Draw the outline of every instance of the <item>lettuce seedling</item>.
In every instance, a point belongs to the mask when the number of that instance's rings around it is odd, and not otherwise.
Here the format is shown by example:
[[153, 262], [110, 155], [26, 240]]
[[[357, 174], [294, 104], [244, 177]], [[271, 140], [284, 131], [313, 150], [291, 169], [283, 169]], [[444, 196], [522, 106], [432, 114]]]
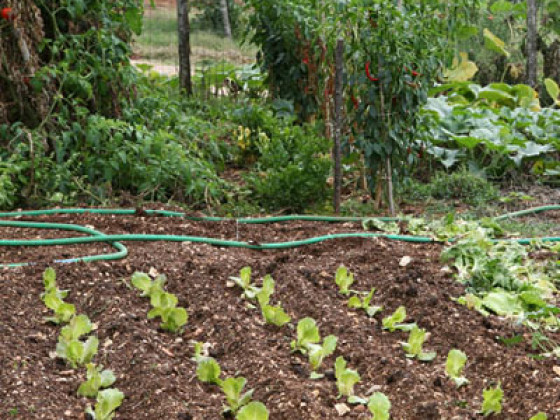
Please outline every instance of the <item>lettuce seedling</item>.
[[357, 296], [352, 296], [348, 301], [348, 307], [350, 308], [361, 309], [365, 310], [368, 316], [372, 317], [384, 308], [381, 306], [370, 306], [371, 300], [376, 289], [372, 288], [370, 292], [362, 299]]
[[269, 416], [269, 413], [265, 405], [260, 402], [251, 402], [240, 409], [236, 417], [236, 420], [268, 420]]
[[315, 320], [309, 317], [301, 319], [298, 323], [296, 331], [297, 333], [297, 339], [291, 342], [291, 347], [292, 351], [299, 351], [303, 354], [307, 354], [307, 348], [310, 344], [314, 344], [320, 342], [320, 337], [318, 328]]
[[402, 347], [406, 352], [406, 357], [412, 358], [416, 358], [421, 361], [432, 361], [436, 356], [435, 352], [424, 353], [422, 350], [422, 346], [426, 338], [426, 329], [421, 329], [416, 326], [409, 332], [409, 338], [407, 343], [401, 343]]
[[159, 316], [162, 320], [160, 327], [165, 330], [173, 332], [177, 332], [183, 326], [188, 322], [188, 313], [183, 307], [176, 307], [179, 299], [173, 294], [162, 291], [157, 291], [152, 294], [150, 298], [151, 304], [154, 307], [148, 312], [147, 319], [152, 319]]
[[389, 420], [390, 416], [391, 403], [388, 397], [384, 394], [380, 392], [376, 392], [368, 399], [368, 407], [369, 411], [373, 414], [372, 420]]
[[86, 397], [95, 398], [97, 395], [100, 389], [109, 387], [116, 381], [116, 377], [111, 370], [102, 370], [102, 366], [98, 367], [90, 362], [87, 366], [87, 380], [80, 385], [78, 389], [78, 395]]
[[80, 340], [76, 340], [66, 341], [60, 337], [56, 347], [56, 353], [59, 357], [68, 361], [73, 368], [89, 363], [97, 353], [98, 349], [99, 341], [96, 336], [91, 336], [84, 342]]
[[291, 321], [291, 316], [287, 315], [281, 305], [273, 306], [266, 304], [261, 306], [261, 311], [265, 319], [268, 324], [272, 324], [280, 327]]
[[410, 331], [417, 326], [415, 323], [404, 324], [400, 323], [406, 319], [406, 310], [404, 306], [399, 306], [401, 307], [397, 308], [393, 314], [387, 317], [383, 318], [382, 323], [384, 329], [388, 329], [390, 332], [394, 332], [396, 330], [406, 331]]
[[43, 281], [45, 292], [41, 294], [41, 298], [44, 302], [44, 297], [49, 294], [53, 293], [62, 300], [68, 295], [68, 290], [58, 290], [56, 282], [56, 273], [54, 269], [49, 267], [44, 271], [43, 276]]
[[163, 292], [163, 287], [166, 281], [166, 277], [163, 275], [158, 276], [152, 281], [148, 274], [140, 272], [135, 272], [132, 277], [131, 281], [134, 287], [142, 291], [141, 296], [144, 297], [151, 297], [154, 293]]
[[446, 372], [449, 377], [453, 380], [458, 388], [469, 383], [468, 379], [462, 376], [461, 375], [462, 371], [467, 360], [466, 354], [460, 350], [456, 349], [453, 349], [449, 351], [446, 363]]
[[[310, 343], [307, 345], [308, 355], [311, 367], [314, 373], [321, 365], [324, 359], [329, 356], [335, 351], [337, 344], [338, 338], [333, 335], [328, 335], [323, 341], [322, 345]], [[316, 378], [318, 377], [315, 373], [313, 376]]]
[[345, 266], [340, 266], [337, 270], [335, 276], [335, 282], [339, 288], [339, 292], [343, 295], [347, 295], [351, 292], [349, 288], [354, 282], [354, 278], [353, 274], [349, 272]]
[[483, 400], [481, 412], [485, 417], [491, 414], [497, 414], [501, 413], [502, 409], [503, 390], [501, 389], [501, 385], [499, 382], [496, 388], [490, 388], [483, 390]]
[[208, 357], [203, 357], [199, 359], [197, 368], [196, 373], [199, 380], [203, 382], [221, 385], [221, 381], [220, 377], [221, 371], [220, 365], [218, 363], [214, 358]]
[[258, 302], [261, 307], [269, 304], [271, 295], [274, 293], [275, 283], [273, 279], [270, 275], [266, 275], [263, 279], [263, 285], [258, 291], [256, 295]]
[[530, 418], [529, 420], [548, 420], [548, 417], [544, 412], [540, 412]]
[[46, 307], [54, 311], [54, 316], [45, 318], [46, 321], [55, 323], [56, 324], [65, 323], [69, 321], [74, 315], [76, 311], [74, 305], [64, 302], [60, 296], [59, 297], [60, 291], [57, 289], [52, 291], [45, 295], [43, 299]]
[[83, 336], [90, 333], [93, 327], [92, 323], [87, 315], [82, 314], [73, 317], [67, 325], [61, 329], [60, 333], [59, 340], [63, 340], [68, 342], [74, 340], [78, 340]]
[[228, 412], [237, 413], [241, 407], [245, 406], [251, 401], [254, 390], [252, 389], [244, 393], [242, 393], [247, 381], [244, 377], [234, 378], [230, 377], [221, 382], [220, 387], [225, 395], [228, 406], [223, 412]]
[[337, 380], [336, 384], [339, 392], [339, 397], [342, 396], [349, 397], [354, 395], [354, 386], [361, 380], [360, 376], [356, 370], [348, 369], [347, 367], [347, 363], [343, 357], [339, 355], [335, 362], [335, 376]]
[[254, 299], [257, 294], [259, 293], [260, 289], [251, 283], [251, 274], [252, 272], [251, 267], [247, 266], [240, 270], [240, 277], [231, 277], [229, 278], [244, 290], [242, 296], [249, 299]]
[[89, 404], [85, 414], [89, 414], [94, 420], [110, 420], [114, 418], [115, 410], [121, 405], [125, 395], [118, 389], [109, 388], [98, 393], [95, 408], [93, 410]]

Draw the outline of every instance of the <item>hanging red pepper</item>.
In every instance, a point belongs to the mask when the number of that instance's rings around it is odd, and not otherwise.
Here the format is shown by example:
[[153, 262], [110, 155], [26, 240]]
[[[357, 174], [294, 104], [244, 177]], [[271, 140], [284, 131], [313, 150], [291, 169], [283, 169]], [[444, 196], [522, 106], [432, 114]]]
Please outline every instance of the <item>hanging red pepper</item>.
[[372, 81], [377, 82], [375, 81], [379, 81], [379, 79], [372, 76], [370, 72], [370, 62], [367, 62], [365, 66], [365, 70], [367, 78]]
[[353, 103], [354, 107], [354, 109], [358, 109], [359, 105], [359, 102], [357, 98], [356, 99], [354, 95], [352, 95], [351, 99]]
[[410, 69], [405, 66], [404, 65], [404, 69], [406, 72], [410, 72], [413, 77], [417, 77], [422, 75], [418, 72], [414, 70]]
[[12, 13], [12, 8], [3, 8], [1, 11], [1, 17], [6, 20], [14, 20], [15, 18], [15, 17]]

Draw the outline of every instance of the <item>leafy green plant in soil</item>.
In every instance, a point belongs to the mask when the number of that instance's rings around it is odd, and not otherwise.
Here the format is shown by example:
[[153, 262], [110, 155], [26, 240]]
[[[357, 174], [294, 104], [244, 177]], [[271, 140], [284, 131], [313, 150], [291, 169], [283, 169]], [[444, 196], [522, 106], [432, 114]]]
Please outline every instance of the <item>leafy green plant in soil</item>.
[[453, 349], [449, 351], [446, 363], [446, 373], [454, 382], [458, 388], [469, 383], [468, 379], [461, 375], [465, 364], [467, 360], [466, 354], [460, 350], [456, 349]]
[[388, 397], [384, 394], [380, 392], [376, 392], [368, 399], [368, 408], [370, 412], [373, 416], [370, 420], [390, 420], [390, 415], [391, 403]]
[[483, 391], [483, 401], [481, 411], [482, 415], [487, 416], [491, 414], [501, 414], [502, 410], [503, 391], [499, 383], [495, 388], [488, 388]]
[[116, 377], [111, 370], [103, 370], [101, 365], [100, 367], [90, 363], [87, 366], [87, 379], [78, 387], [78, 395], [86, 397], [95, 398], [98, 394], [99, 390], [103, 388], [107, 388], [112, 385], [116, 381]]
[[85, 342], [81, 340], [81, 337], [91, 332], [92, 328], [91, 320], [85, 315], [77, 315], [70, 320], [69, 324], [62, 328], [60, 332], [56, 349], [57, 356], [65, 360], [74, 368], [84, 365], [90, 362], [97, 353], [98, 349], [99, 341], [96, 336], [90, 336]]
[[339, 292], [343, 295], [347, 295], [351, 292], [349, 288], [354, 282], [354, 277], [353, 273], [349, 272], [345, 266], [340, 266], [337, 270], [335, 276], [335, 283], [339, 288]]
[[382, 322], [383, 328], [388, 330], [393, 333], [395, 330], [408, 331], [412, 330], [416, 325], [415, 323], [411, 323], [405, 324], [401, 323], [406, 319], [406, 308], [403, 306], [399, 306], [392, 315], [383, 318]]
[[347, 362], [342, 356], [338, 356], [335, 362], [335, 371], [336, 383], [338, 390], [340, 396], [350, 397], [354, 395], [354, 386], [361, 380], [360, 376], [356, 370], [351, 369], [347, 368]]
[[261, 290], [258, 287], [251, 283], [251, 277], [252, 271], [251, 267], [243, 267], [240, 271], [239, 277], [233, 277], [235, 276], [229, 277], [233, 282], [243, 289], [243, 297], [250, 299], [254, 299]]
[[312, 370], [311, 376], [314, 380], [323, 376], [315, 372], [321, 365], [323, 360], [335, 351], [338, 339], [335, 335], [326, 336], [322, 344], [318, 344], [321, 340], [318, 328], [314, 319], [308, 317], [301, 319], [298, 323], [296, 330], [297, 335], [296, 340], [291, 341], [291, 348], [293, 352], [299, 351], [303, 354], [307, 354], [309, 359]]
[[110, 420], [114, 418], [115, 412], [121, 405], [125, 395], [118, 389], [109, 388], [99, 392], [97, 396], [95, 407], [88, 406], [86, 413], [90, 415], [95, 420]]
[[54, 311], [54, 317], [46, 317], [46, 321], [57, 324], [69, 322], [76, 312], [73, 304], [66, 303], [63, 299], [67, 296], [68, 292], [67, 290], [59, 290], [56, 283], [56, 274], [55, 270], [51, 268], [47, 268], [43, 274], [43, 280], [45, 292], [40, 295], [46, 307]]
[[348, 307], [356, 309], [362, 309], [366, 312], [369, 317], [373, 317], [379, 312], [383, 310], [383, 306], [370, 305], [371, 301], [376, 290], [375, 288], [372, 288], [368, 294], [362, 298], [358, 296], [352, 296], [348, 301]]
[[418, 360], [428, 362], [433, 360], [436, 356], [436, 352], [423, 352], [422, 348], [423, 344], [426, 339], [426, 330], [418, 328], [416, 325], [409, 333], [409, 337], [408, 342], [401, 344], [406, 353], [406, 357], [413, 358], [417, 358]]

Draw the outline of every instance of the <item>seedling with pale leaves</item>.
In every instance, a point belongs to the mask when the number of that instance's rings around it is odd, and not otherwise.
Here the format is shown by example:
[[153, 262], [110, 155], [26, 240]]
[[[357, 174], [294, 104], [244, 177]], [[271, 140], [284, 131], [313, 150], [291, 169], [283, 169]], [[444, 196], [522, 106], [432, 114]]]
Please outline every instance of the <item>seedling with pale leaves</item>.
[[406, 357], [411, 358], [416, 358], [421, 361], [432, 361], [436, 356], [436, 352], [431, 352], [425, 353], [422, 349], [423, 344], [426, 339], [426, 329], [421, 329], [416, 326], [409, 332], [409, 338], [407, 343], [401, 343], [402, 346], [406, 353]]
[[252, 402], [246, 405], [240, 409], [236, 417], [236, 420], [268, 420], [269, 414], [267, 409], [265, 405], [258, 401], [256, 402]]
[[79, 339], [83, 336], [92, 331], [92, 323], [86, 315], [79, 315], [72, 318], [69, 324], [61, 330], [56, 348], [56, 352], [59, 357], [67, 361], [74, 368], [89, 363], [97, 353], [99, 342], [96, 336], [91, 336], [84, 342]]
[[76, 310], [74, 305], [64, 302], [61, 297], [59, 297], [59, 290], [54, 290], [44, 296], [43, 299], [46, 307], [54, 311], [54, 317], [46, 317], [45, 320], [57, 324], [69, 322], [71, 318], [75, 315]]
[[446, 363], [446, 372], [449, 377], [453, 380], [458, 388], [469, 383], [468, 379], [462, 376], [461, 377], [462, 371], [467, 360], [467, 357], [465, 353], [457, 349], [453, 349], [449, 351]]
[[220, 375], [221, 373], [221, 368], [217, 361], [213, 358], [209, 357], [203, 357], [198, 360], [197, 371], [196, 369], [197, 378], [204, 383], [208, 383], [220, 385], [221, 383]]
[[498, 414], [502, 412], [502, 407], [503, 391], [499, 382], [496, 388], [489, 388], [483, 390], [483, 401], [482, 405], [481, 412], [485, 417], [491, 414]]
[[345, 266], [340, 266], [337, 270], [335, 276], [335, 282], [339, 288], [339, 292], [343, 295], [347, 295], [351, 292], [349, 288], [354, 282], [354, 278], [353, 274], [349, 272]]
[[320, 337], [319, 330], [314, 319], [309, 317], [301, 319], [298, 323], [296, 331], [297, 335], [297, 338], [291, 342], [291, 348], [293, 352], [298, 351], [303, 354], [307, 354], [307, 349], [310, 344], [315, 344], [320, 341]]
[[179, 331], [181, 327], [187, 323], [188, 319], [188, 314], [185, 308], [175, 306], [179, 303], [177, 297], [173, 294], [162, 291], [157, 291], [152, 294], [150, 298], [151, 304], [154, 307], [148, 312], [147, 319], [152, 319], [159, 316], [162, 319], [161, 328], [168, 331], [175, 332]]
[[53, 293], [61, 299], [67, 298], [68, 290], [58, 290], [56, 282], [56, 273], [53, 268], [49, 267], [44, 271], [43, 276], [43, 281], [45, 292], [41, 294], [41, 298], [44, 302], [44, 297], [49, 294]]
[[348, 307], [350, 308], [361, 309], [365, 310], [368, 316], [372, 317], [384, 308], [381, 306], [370, 305], [371, 301], [376, 289], [372, 288], [370, 292], [362, 299], [357, 296], [352, 296], [348, 301]]
[[391, 403], [388, 397], [384, 394], [380, 392], [376, 392], [368, 399], [368, 408], [370, 412], [373, 416], [370, 420], [390, 420], [390, 415]]
[[339, 393], [339, 397], [341, 396], [350, 397], [354, 395], [354, 386], [359, 382], [361, 378], [357, 371], [347, 368], [347, 363], [343, 357], [339, 355], [335, 362], [335, 376], [337, 381], [336, 383]]
[[220, 383], [220, 387], [225, 395], [228, 406], [223, 412], [228, 412], [237, 413], [240, 409], [251, 401], [254, 390], [252, 389], [244, 393], [242, 393], [247, 381], [244, 377], [233, 378], [232, 376], [224, 380]]
[[286, 324], [291, 321], [291, 317], [287, 314], [285, 312], [281, 305], [273, 306], [266, 304], [261, 307], [261, 311], [263, 316], [268, 324], [272, 324], [280, 327]]
[[164, 292], [163, 287], [166, 281], [166, 277], [163, 275], [158, 276], [152, 281], [149, 275], [145, 273], [139, 272], [135, 272], [132, 277], [131, 281], [133, 286], [142, 291], [141, 296], [144, 297], [151, 297], [155, 293]]
[[87, 366], [87, 380], [80, 385], [78, 391], [78, 395], [91, 398], [95, 398], [98, 394], [99, 390], [103, 388], [107, 388], [113, 384], [117, 379], [111, 370], [102, 370], [102, 366], [97, 367], [96, 365], [89, 363]]
[[270, 303], [270, 298], [274, 292], [275, 288], [275, 284], [274, 280], [270, 275], [266, 275], [263, 279], [263, 284], [261, 288], [257, 288], [254, 290], [258, 290], [256, 296], [258, 302], [261, 307]]
[[86, 410], [86, 414], [88, 414], [95, 420], [110, 420], [114, 418], [115, 410], [121, 405], [125, 395], [119, 389], [108, 388], [110, 389], [103, 390], [98, 393], [95, 408], [94, 410], [90, 405]]
[[383, 328], [393, 332], [396, 330], [406, 331], [410, 331], [417, 326], [413, 323], [404, 324], [402, 323], [406, 318], [406, 310], [404, 306], [398, 307], [393, 314], [387, 317], [383, 318], [382, 322]]
[[310, 343], [307, 346], [309, 360], [312, 370], [312, 378], [319, 378], [323, 376], [316, 373], [316, 371], [321, 365], [324, 359], [334, 353], [337, 345], [338, 338], [333, 335], [328, 335], [323, 341], [322, 345]]
[[260, 288], [252, 284], [251, 283], [251, 275], [252, 271], [251, 267], [248, 266], [241, 269], [239, 277], [230, 277], [230, 280], [234, 281], [237, 285], [243, 289], [243, 293], [242, 296], [249, 299], [254, 299], [259, 292], [260, 292]]

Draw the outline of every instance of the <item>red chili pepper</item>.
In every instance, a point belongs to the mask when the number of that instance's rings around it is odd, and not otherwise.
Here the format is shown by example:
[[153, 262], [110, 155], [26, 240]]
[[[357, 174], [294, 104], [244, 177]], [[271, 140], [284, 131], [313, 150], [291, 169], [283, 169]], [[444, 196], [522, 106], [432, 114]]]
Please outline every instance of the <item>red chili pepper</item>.
[[25, 85], [26, 84], [28, 87], [30, 84], [30, 78], [28, 77], [23, 77], [23, 81]]
[[413, 77], [421, 76], [419, 75], [421, 74], [417, 72], [413, 70], [411, 73]]
[[357, 98], [356, 98], [352, 95], [351, 99], [353, 103], [354, 107], [354, 109], [357, 109], [359, 106], [359, 102]]
[[3, 19], [8, 20], [14, 20], [15, 18], [15, 17], [12, 13], [12, 8], [3, 8], [1, 11], [1, 15]]
[[309, 65], [309, 60], [306, 56], [305, 58], [303, 58], [302, 62], [304, 63], [302, 64]]
[[379, 79], [372, 76], [370, 72], [370, 62], [367, 62], [365, 66], [365, 70], [367, 78], [372, 81], [379, 81]]

